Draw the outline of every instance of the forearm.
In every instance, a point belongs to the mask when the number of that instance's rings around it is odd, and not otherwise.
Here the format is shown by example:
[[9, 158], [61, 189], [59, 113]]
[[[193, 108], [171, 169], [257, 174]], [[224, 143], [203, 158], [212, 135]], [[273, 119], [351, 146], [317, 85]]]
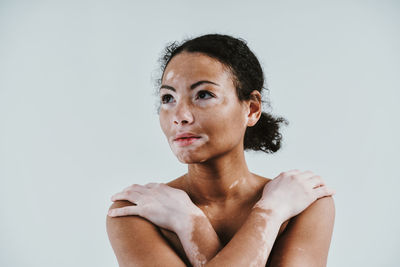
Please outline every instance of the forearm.
[[255, 206], [246, 221], [226, 246], [210, 261], [205, 265], [210, 267], [213, 266], [265, 266], [270, 253], [279, 231], [281, 224], [281, 220], [269, 209], [265, 209]]
[[281, 221], [271, 209], [266, 209], [262, 206], [256, 205], [243, 225], [227, 245], [221, 251], [221, 245], [219, 239], [207, 218], [203, 219], [198, 216], [197, 220], [192, 220], [192, 225], [180, 230], [177, 234], [181, 241], [187, 255], [193, 266], [249, 266], [255, 264], [255, 266], [265, 266], [271, 250], [279, 231], [281, 225]]
[[207, 217], [204, 215], [197, 214], [191, 216], [187, 224], [183, 225], [176, 233], [185, 251], [187, 257], [193, 266], [197, 267], [199, 266], [203, 266], [213, 258], [222, 248], [222, 246], [218, 236], [215, 231]]

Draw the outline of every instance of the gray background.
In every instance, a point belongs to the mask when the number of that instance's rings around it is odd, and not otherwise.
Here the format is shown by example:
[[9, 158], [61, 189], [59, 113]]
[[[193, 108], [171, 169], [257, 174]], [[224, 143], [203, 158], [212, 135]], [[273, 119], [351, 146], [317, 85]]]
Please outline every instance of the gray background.
[[269, 111], [288, 119], [291, 124], [283, 129], [284, 144], [277, 154], [246, 153], [249, 168], [256, 173], [273, 179], [282, 171], [296, 168], [315, 171], [335, 190], [336, 220], [327, 266], [398, 266], [400, 241], [398, 153], [400, 128], [398, 116], [400, 55], [400, 5], [398, 1], [248, 1], [151, 1], [139, 3], [131, 1], [0, 1], [0, 266], [117, 266], [116, 260], [108, 240], [105, 227], [106, 211], [111, 203], [110, 196], [132, 183], [167, 182], [184, 173], [187, 169], [173, 155], [160, 128], [156, 112], [153, 79], [158, 73], [157, 59], [167, 42], [212, 32], [224, 33], [244, 38], [261, 61], [267, 78], [272, 107]]

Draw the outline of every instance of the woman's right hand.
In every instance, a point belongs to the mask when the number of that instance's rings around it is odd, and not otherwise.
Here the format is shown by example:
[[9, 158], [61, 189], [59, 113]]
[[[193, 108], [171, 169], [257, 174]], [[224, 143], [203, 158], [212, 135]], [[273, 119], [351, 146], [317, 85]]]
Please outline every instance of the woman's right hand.
[[297, 169], [280, 173], [277, 177], [267, 183], [264, 187], [262, 196], [255, 206], [265, 209], [270, 209], [279, 216], [282, 221], [285, 221], [299, 214], [317, 199], [335, 194], [335, 190], [327, 187], [321, 177], [322, 176], [317, 175], [310, 171], [301, 172]]

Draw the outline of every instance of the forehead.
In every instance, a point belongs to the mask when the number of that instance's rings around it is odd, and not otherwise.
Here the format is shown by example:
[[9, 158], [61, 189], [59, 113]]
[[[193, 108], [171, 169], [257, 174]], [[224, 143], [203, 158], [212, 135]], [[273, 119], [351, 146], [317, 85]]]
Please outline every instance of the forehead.
[[230, 80], [231, 77], [229, 69], [226, 66], [216, 59], [210, 57], [202, 53], [182, 52], [173, 57], [168, 64], [164, 72], [162, 80], [164, 82], [172, 82], [178, 79], [202, 79], [206, 78], [220, 81], [225, 80]]

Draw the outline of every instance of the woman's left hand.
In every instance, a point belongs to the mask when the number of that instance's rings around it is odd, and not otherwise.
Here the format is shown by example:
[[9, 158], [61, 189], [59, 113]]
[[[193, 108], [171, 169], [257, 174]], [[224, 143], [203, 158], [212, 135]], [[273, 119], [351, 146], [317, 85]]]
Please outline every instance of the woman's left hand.
[[108, 215], [112, 217], [134, 215], [138, 215], [147, 219], [160, 227], [176, 232], [182, 227], [184, 223], [188, 221], [192, 215], [196, 215], [205, 216], [203, 212], [193, 203], [185, 191], [171, 187], [163, 183], [149, 183], [145, 185], [134, 184], [126, 188], [122, 191], [112, 196], [111, 201], [123, 200], [127, 200], [136, 205], [113, 209], [109, 211]]

